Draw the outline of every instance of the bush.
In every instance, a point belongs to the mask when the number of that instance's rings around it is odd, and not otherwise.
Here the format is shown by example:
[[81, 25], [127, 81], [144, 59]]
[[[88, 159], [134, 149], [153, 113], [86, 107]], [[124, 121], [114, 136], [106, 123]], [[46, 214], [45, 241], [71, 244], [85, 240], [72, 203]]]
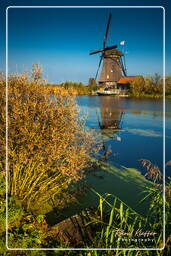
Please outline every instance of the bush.
[[[161, 76], [157, 73], [153, 75], [155, 76], [147, 77], [140, 77], [130, 84], [130, 93], [134, 96], [152, 96], [154, 97], [163, 95], [163, 80]], [[166, 77], [166, 94], [167, 96], [170, 92], [170, 85], [168, 85], [169, 79], [169, 77]]]
[[[8, 153], [9, 157], [8, 162], [9, 186], [9, 196], [15, 196], [28, 208], [36, 204], [41, 204], [57, 194], [62, 196], [62, 192], [66, 189], [71, 182], [81, 179], [84, 175], [84, 169], [89, 166], [90, 154], [94, 141], [92, 135], [84, 129], [84, 123], [78, 119], [78, 111], [73, 98], [68, 96], [55, 95], [54, 90], [45, 86], [41, 85], [37, 82], [30, 82], [26, 73], [21, 76], [13, 76], [9, 78], [8, 89]], [[1, 89], [0, 108], [0, 116], [1, 122], [0, 126], [1, 132], [0, 143], [4, 146], [1, 152], [1, 156], [2, 163], [1, 167], [4, 171], [5, 145], [5, 131], [4, 127], [5, 123], [5, 83], [2, 79], [0, 82]]]
[[167, 95], [171, 95], [171, 76], [166, 76], [165, 84], [166, 94]]
[[137, 78], [134, 82], [131, 83], [130, 87], [130, 91], [133, 95], [138, 96], [139, 96], [143, 94], [145, 82], [143, 77], [141, 77]]

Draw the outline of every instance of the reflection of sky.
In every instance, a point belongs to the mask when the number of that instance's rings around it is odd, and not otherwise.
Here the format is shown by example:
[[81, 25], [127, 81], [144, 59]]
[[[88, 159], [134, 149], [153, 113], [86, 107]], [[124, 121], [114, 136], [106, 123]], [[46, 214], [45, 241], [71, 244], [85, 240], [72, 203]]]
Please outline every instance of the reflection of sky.
[[158, 116], [154, 117], [150, 111], [145, 115], [141, 114], [138, 115], [133, 113], [126, 113], [124, 116], [124, 127], [126, 127], [128, 126], [133, 128], [149, 129], [150, 126], [150, 129], [154, 129], [161, 130], [162, 133], [163, 126], [163, 122], [161, 114]]
[[[115, 158], [111, 156], [110, 160], [125, 166], [129, 167], [133, 167], [141, 169], [141, 165], [137, 160], [142, 158], [147, 159], [158, 165], [162, 168], [163, 158], [163, 113], [158, 109], [162, 109], [162, 101], [151, 101], [151, 107], [149, 99], [146, 105], [147, 100], [145, 99], [140, 101], [132, 99], [132, 101], [127, 99], [120, 99], [123, 101], [126, 112], [125, 112], [121, 121], [121, 130], [113, 135], [113, 139], [111, 130], [108, 135], [108, 139], [106, 139], [107, 134], [102, 138], [106, 141], [106, 145], [112, 147], [112, 151], [118, 155]], [[87, 118], [86, 123], [87, 127], [99, 129], [98, 122], [98, 118], [101, 120], [100, 116], [102, 105], [100, 105], [99, 97], [94, 97], [83, 96], [76, 98], [80, 109], [80, 115], [86, 114]], [[169, 112], [166, 116], [166, 161], [170, 161], [171, 157], [169, 154], [171, 142], [171, 117]], [[166, 173], [170, 170], [171, 168], [167, 166]], [[121, 141], [116, 140], [118, 135], [121, 139]], [[108, 101], [108, 99], [104, 97], [104, 100]], [[166, 104], [171, 105], [171, 101]], [[137, 109], [132, 109], [134, 105]], [[157, 111], [154, 110], [156, 106]], [[117, 103], [116, 108], [117, 110]]]

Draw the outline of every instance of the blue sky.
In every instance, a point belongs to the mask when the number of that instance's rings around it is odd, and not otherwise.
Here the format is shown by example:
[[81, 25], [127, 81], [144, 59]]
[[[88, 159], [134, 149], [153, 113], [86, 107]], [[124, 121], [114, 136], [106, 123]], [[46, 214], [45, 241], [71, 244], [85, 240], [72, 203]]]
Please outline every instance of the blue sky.
[[[79, 8], [81, 9], [72, 8], [65, 9], [53, 8], [45, 9], [11, 8], [8, 13], [9, 19], [9, 68], [10, 72], [30, 70], [33, 63], [40, 63], [43, 67], [45, 77], [48, 77], [49, 82], [60, 82], [68, 80], [79, 81], [87, 83], [88, 79], [95, 75], [99, 59], [99, 54], [89, 56], [90, 51], [102, 47], [105, 29], [108, 16], [111, 11], [112, 15], [112, 21], [109, 36], [108, 45], [119, 44], [120, 41], [125, 40], [126, 56], [128, 75], [151, 75], [157, 72], [162, 73], [162, 65], [163, 59], [162, 55], [163, 45], [162, 35], [163, 31], [163, 23], [162, 25], [163, 11], [161, 8], [128, 8], [111, 8]], [[52, 1], [41, 1], [42, 5], [59, 5], [57, 1]], [[23, 5], [22, 1], [9, 1], [9, 5]], [[104, 5], [104, 1], [94, 1], [94, 5]], [[111, 2], [115, 3], [120, 1], [105, 1], [105, 5], [111, 5]], [[136, 2], [135, 1], [122, 1], [125, 6], [132, 2]], [[36, 1], [30, 1], [26, 4], [31, 5], [36, 5]], [[70, 1], [65, 1], [65, 5], [72, 5]], [[147, 1], [139, 1], [144, 5], [151, 0]], [[3, 70], [4, 64], [1, 60], [0, 66]], [[74, 5], [81, 5], [76, 0]], [[162, 0], [154, 5], [161, 5]], [[168, 53], [168, 59], [171, 57]], [[89, 4], [87, 1], [85, 5]]]

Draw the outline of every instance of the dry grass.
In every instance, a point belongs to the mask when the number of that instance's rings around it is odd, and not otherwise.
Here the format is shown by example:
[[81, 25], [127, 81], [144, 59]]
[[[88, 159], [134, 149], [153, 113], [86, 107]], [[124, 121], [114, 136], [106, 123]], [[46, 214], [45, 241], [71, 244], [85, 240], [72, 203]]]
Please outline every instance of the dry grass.
[[146, 177], [151, 180], [155, 183], [155, 182], [163, 180], [162, 179], [162, 174], [158, 166], [153, 164], [148, 160], [144, 159], [142, 159], [138, 160], [142, 163], [143, 167], [145, 167], [147, 171], [145, 175], [145, 177]]

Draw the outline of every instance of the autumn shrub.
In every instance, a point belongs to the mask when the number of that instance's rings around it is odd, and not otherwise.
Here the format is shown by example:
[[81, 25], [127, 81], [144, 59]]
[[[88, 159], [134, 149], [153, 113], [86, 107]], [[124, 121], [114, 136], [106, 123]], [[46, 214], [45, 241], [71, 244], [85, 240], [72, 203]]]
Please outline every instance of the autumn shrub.
[[[8, 191], [10, 196], [15, 196], [20, 200], [22, 204], [29, 208], [36, 204], [41, 204], [53, 197], [60, 194], [62, 199], [62, 192], [67, 189], [70, 183], [80, 180], [84, 175], [85, 168], [89, 166], [90, 162], [91, 152], [93, 152], [94, 139], [91, 133], [85, 130], [84, 126], [84, 122], [78, 119], [78, 111], [73, 97], [56, 94], [52, 88], [49, 88], [39, 82], [29, 81], [27, 74], [19, 75], [9, 77], [8, 86], [8, 181]], [[1, 87], [0, 112], [0, 126], [1, 132], [0, 143], [3, 145], [1, 153], [1, 171], [5, 168], [5, 83], [2, 79], [0, 82]]]

